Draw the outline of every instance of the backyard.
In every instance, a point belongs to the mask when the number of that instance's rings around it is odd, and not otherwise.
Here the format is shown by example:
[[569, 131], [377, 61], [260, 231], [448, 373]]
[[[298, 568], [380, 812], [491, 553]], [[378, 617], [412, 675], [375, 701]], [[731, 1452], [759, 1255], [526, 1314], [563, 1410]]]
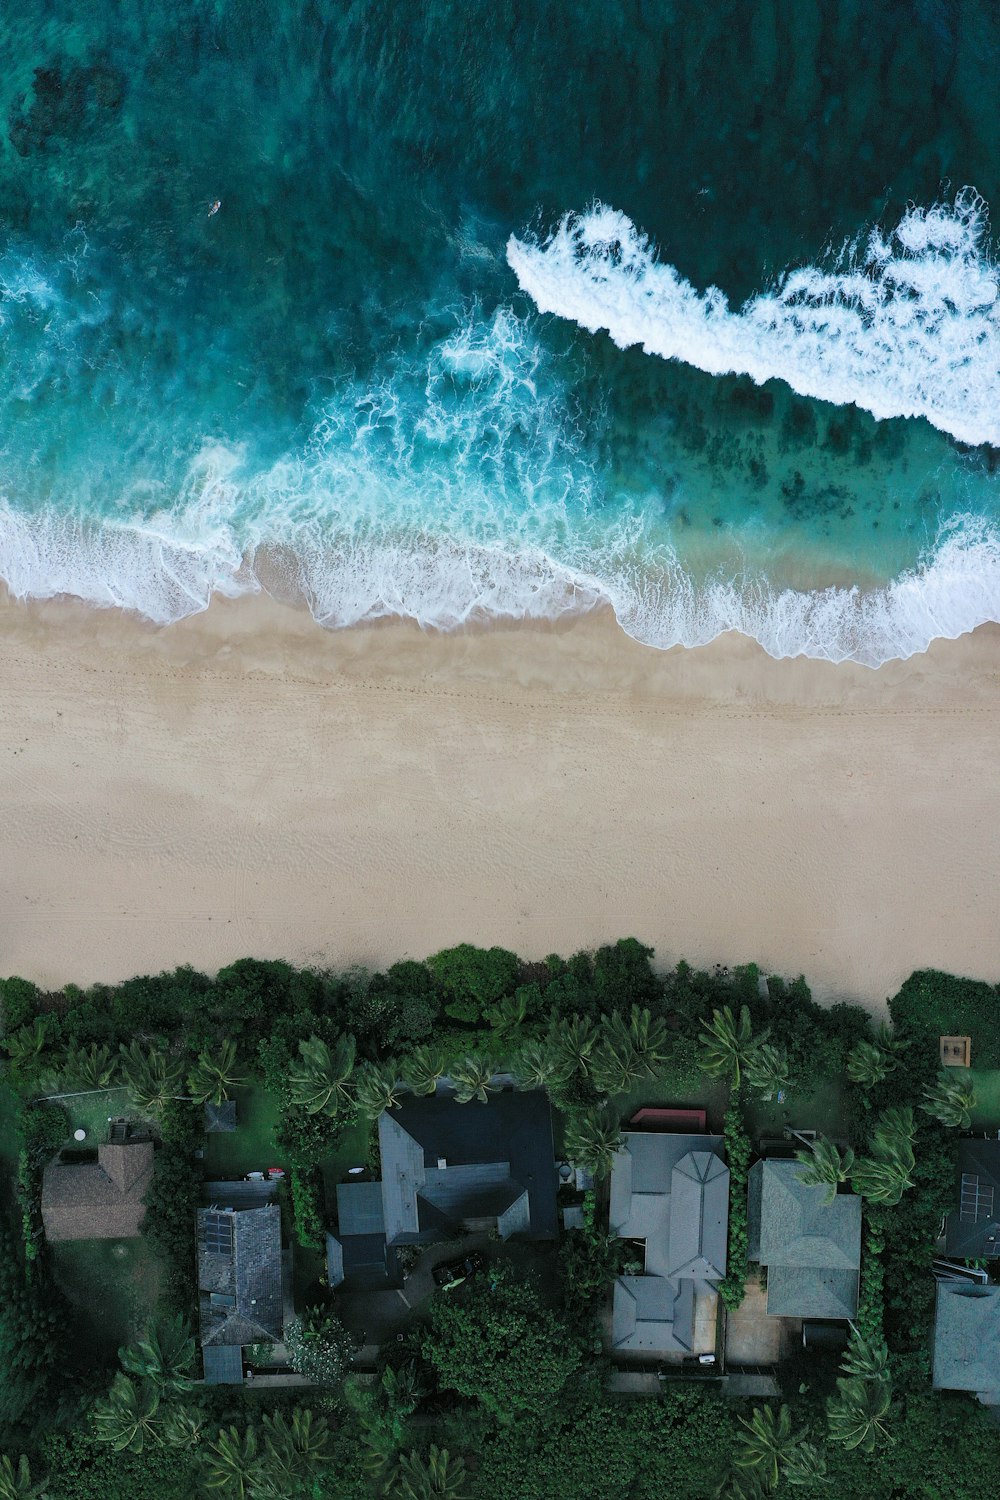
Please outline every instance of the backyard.
[[74, 1345], [85, 1352], [88, 1363], [113, 1364], [120, 1346], [129, 1342], [156, 1311], [160, 1282], [160, 1269], [156, 1256], [143, 1237], [116, 1240], [83, 1240], [54, 1243], [51, 1247], [54, 1278], [72, 1307], [75, 1318]]
[[244, 1176], [250, 1171], [266, 1171], [269, 1167], [285, 1165], [275, 1144], [275, 1133], [279, 1120], [279, 1104], [277, 1098], [258, 1085], [234, 1089], [232, 1096], [236, 1106], [236, 1131], [207, 1134], [204, 1143], [204, 1172], [208, 1179], [225, 1179]]

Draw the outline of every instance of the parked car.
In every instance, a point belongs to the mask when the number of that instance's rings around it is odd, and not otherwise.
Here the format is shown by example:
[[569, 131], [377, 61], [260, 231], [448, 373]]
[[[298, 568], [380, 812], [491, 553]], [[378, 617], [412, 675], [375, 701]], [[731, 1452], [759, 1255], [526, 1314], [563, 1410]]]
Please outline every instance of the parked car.
[[440, 1290], [451, 1290], [462, 1284], [470, 1277], [484, 1269], [485, 1262], [483, 1254], [476, 1252], [463, 1259], [443, 1263], [433, 1268], [433, 1281]]

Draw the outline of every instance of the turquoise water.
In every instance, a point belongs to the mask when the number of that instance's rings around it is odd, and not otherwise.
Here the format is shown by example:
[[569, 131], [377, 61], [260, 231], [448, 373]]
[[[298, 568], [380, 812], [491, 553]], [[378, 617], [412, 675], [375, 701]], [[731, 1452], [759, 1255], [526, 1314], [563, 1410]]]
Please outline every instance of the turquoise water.
[[769, 651], [881, 662], [1000, 616], [1000, 302], [987, 209], [1000, 201], [1000, 125], [993, 102], [1000, 54], [1000, 18], [985, 0], [741, 3], [506, 4], [499, 0], [143, 4], [24, 0], [0, 14], [0, 573], [18, 595], [73, 594], [168, 621], [205, 606], [214, 591], [304, 597], [324, 625], [401, 613], [445, 628], [469, 619], [553, 615], [610, 601], [626, 631], [654, 645], [697, 644], [732, 626], [756, 635]]

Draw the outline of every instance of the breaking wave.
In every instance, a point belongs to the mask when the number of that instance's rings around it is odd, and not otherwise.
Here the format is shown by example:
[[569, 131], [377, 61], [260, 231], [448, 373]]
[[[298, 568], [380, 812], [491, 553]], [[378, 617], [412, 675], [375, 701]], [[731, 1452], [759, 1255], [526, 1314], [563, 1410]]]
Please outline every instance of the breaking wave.
[[645, 352], [687, 363], [711, 374], [745, 374], [759, 384], [777, 377], [801, 394], [841, 405], [852, 403], [880, 418], [921, 417], [967, 445], [1000, 444], [1000, 274], [985, 249], [987, 222], [984, 201], [968, 188], [951, 205], [909, 209], [893, 233], [872, 230], [866, 241], [846, 246], [829, 270], [810, 265], [787, 273], [774, 290], [760, 293], [736, 311], [717, 287], [700, 293], [671, 266], [659, 261], [649, 241], [624, 214], [599, 204], [584, 214], [567, 214], [547, 240], [509, 238], [507, 256], [521, 286], [540, 310], [569, 319], [591, 332], [605, 329], [618, 347], [641, 346]]

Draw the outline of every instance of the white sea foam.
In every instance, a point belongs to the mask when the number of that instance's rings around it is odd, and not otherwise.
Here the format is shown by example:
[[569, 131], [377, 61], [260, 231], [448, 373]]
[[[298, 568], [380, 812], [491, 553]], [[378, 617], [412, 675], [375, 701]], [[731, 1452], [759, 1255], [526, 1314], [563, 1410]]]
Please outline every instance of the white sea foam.
[[303, 446], [264, 468], [245, 447], [218, 441], [199, 448], [174, 494], [161, 486], [119, 497], [113, 513], [102, 516], [48, 505], [32, 510], [0, 499], [0, 574], [16, 597], [70, 596], [134, 611], [163, 625], [206, 608], [214, 594], [234, 596], [273, 585], [276, 567], [323, 625], [334, 627], [395, 615], [447, 630], [472, 619], [547, 619], [609, 603], [627, 632], [652, 646], [699, 645], [730, 629], [752, 635], [773, 655], [855, 660], [872, 666], [921, 651], [936, 637], [959, 635], [1000, 616], [1000, 534], [981, 519], [957, 517], [918, 566], [882, 589], [781, 590], [748, 565], [738, 576], [694, 578], [672, 551], [642, 502], [609, 501], [583, 434], [530, 323], [502, 308], [491, 317], [471, 316], [418, 359], [389, 366], [371, 386], [346, 383], [334, 391]]
[[778, 377], [801, 394], [840, 404], [853, 403], [880, 418], [920, 416], [967, 444], [1000, 444], [1000, 274], [987, 255], [985, 204], [968, 189], [952, 205], [910, 210], [892, 234], [873, 230], [864, 245], [849, 246], [829, 270], [810, 266], [788, 273], [773, 291], [763, 292], [735, 311], [717, 287], [700, 293], [671, 266], [659, 261], [651, 244], [625, 215], [600, 204], [584, 214], [567, 214], [547, 241], [510, 238], [507, 256], [521, 286], [540, 309], [570, 319], [590, 331], [606, 330], [618, 347], [641, 346], [647, 353], [683, 361], [711, 374], [743, 373], [759, 383]]

